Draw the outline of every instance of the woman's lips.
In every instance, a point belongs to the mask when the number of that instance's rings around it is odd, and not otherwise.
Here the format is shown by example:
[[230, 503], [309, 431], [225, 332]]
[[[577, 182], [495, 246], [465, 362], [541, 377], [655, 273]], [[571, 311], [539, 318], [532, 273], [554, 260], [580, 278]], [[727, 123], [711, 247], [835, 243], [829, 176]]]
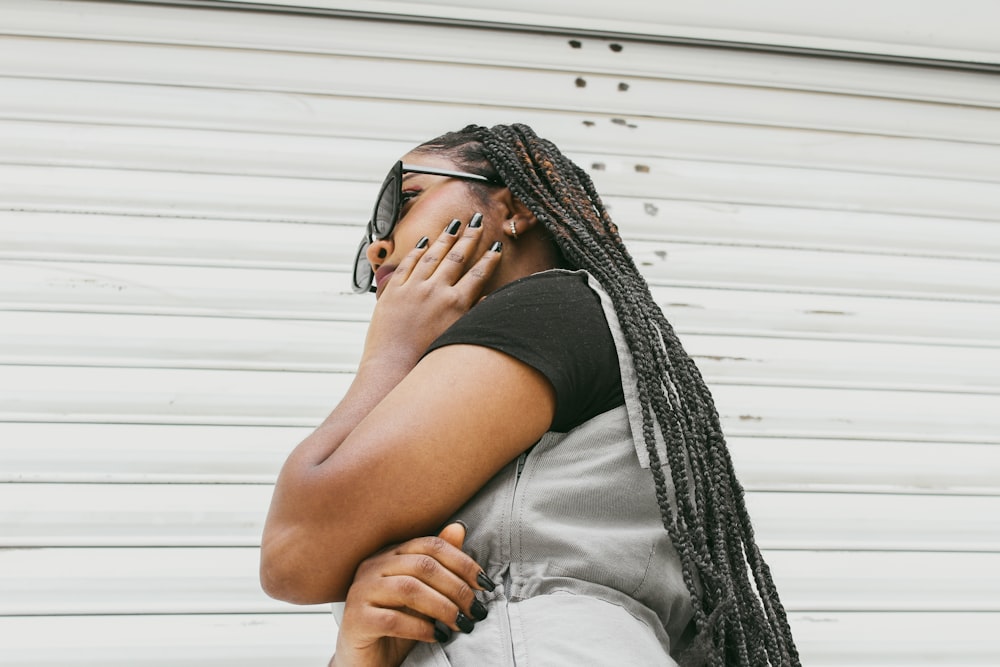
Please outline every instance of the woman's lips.
[[375, 275], [376, 295], [378, 295], [395, 270], [396, 266], [383, 266], [376, 271]]

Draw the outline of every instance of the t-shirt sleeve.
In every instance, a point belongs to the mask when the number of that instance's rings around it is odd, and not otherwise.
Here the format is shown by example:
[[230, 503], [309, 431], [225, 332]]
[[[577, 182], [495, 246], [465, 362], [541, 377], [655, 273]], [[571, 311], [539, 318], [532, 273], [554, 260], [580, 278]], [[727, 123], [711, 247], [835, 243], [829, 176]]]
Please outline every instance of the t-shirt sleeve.
[[523, 278], [499, 289], [474, 307], [432, 343], [427, 352], [452, 344], [468, 344], [485, 346], [508, 354], [541, 372], [551, 382], [556, 394], [556, 411], [550, 431], [566, 432], [601, 413], [624, 404], [617, 353], [598, 295], [590, 289], [583, 274], [560, 272], [546, 272]]

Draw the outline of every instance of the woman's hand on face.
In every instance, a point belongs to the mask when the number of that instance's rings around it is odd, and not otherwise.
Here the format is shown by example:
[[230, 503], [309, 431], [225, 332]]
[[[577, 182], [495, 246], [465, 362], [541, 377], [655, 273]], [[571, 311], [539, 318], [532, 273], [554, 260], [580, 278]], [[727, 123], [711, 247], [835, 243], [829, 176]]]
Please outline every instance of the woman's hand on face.
[[487, 282], [495, 271], [500, 260], [500, 247], [497, 243], [477, 258], [473, 256], [483, 234], [482, 215], [476, 213], [460, 235], [461, 221], [453, 220], [436, 239], [422, 239], [393, 271], [385, 286], [379, 288], [378, 302], [374, 311], [365, 345], [365, 358], [389, 353], [406, 355], [414, 364], [427, 346], [473, 306], [482, 296]]
[[395, 667], [403, 661], [417, 641], [446, 642], [455, 631], [471, 632], [475, 621], [485, 619], [486, 609], [475, 597], [475, 590], [489, 581], [478, 564], [460, 550], [466, 533], [461, 523], [451, 523], [436, 537], [415, 538], [373, 555], [361, 563], [347, 596], [343, 618], [338, 635], [336, 653], [330, 667]]

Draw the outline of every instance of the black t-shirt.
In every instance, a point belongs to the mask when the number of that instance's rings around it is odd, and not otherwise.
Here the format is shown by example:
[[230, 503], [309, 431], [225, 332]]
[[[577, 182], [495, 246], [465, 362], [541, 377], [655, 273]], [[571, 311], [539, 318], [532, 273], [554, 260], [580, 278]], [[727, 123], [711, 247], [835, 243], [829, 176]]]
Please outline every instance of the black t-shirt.
[[617, 353], [598, 295], [588, 287], [586, 275], [561, 272], [543, 272], [510, 283], [485, 298], [447, 330], [428, 348], [427, 352], [452, 344], [474, 344], [504, 352], [541, 372], [555, 388], [557, 406], [550, 431], [566, 432], [599, 414], [624, 404]]

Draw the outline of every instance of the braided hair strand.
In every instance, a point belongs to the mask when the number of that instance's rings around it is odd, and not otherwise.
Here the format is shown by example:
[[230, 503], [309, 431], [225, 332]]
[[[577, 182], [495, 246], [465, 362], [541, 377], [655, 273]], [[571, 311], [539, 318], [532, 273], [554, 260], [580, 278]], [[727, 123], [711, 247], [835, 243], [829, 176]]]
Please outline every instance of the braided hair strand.
[[[418, 146], [417, 152], [446, 153], [463, 167], [502, 181], [520, 201], [527, 206], [550, 235], [567, 267], [589, 271], [608, 293], [616, 311], [637, 374], [643, 438], [648, 455], [662, 522], [681, 560], [683, 577], [692, 600], [697, 636], [679, 660], [689, 664], [798, 666], [800, 661], [783, 608], [769, 570], [756, 543], [741, 484], [737, 479], [712, 395], [691, 357], [686, 353], [635, 264], [588, 174], [564, 155], [553, 143], [539, 137], [526, 125], [516, 124], [488, 128], [471, 125]], [[662, 462], [657, 444], [657, 433], [665, 444], [666, 460]]]

